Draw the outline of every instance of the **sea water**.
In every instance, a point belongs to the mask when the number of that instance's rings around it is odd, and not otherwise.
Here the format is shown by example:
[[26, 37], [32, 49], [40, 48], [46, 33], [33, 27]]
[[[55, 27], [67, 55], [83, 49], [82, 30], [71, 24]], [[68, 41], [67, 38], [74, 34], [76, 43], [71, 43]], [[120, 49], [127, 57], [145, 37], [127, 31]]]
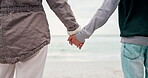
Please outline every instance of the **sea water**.
[[119, 57], [120, 53], [120, 48], [121, 44], [120, 41], [120, 37], [118, 36], [114, 36], [110, 35], [108, 36], [102, 35], [104, 36], [96, 35], [92, 36], [88, 39], [85, 42], [84, 47], [83, 45], [82, 49], [78, 49], [77, 47], [73, 45], [71, 46], [67, 40], [68, 36], [59, 35], [57, 36], [51, 36], [51, 43], [49, 44], [48, 53], [47, 59], [50, 61], [55, 61], [53, 62], [61, 61], [59, 62], [64, 61], [64, 62], [67, 61], [77, 61], [75, 62], [80, 61], [100, 61], [102, 57], [103, 60], [105, 60], [104, 58], [108, 59], [112, 58], [113, 59], [115, 57]]

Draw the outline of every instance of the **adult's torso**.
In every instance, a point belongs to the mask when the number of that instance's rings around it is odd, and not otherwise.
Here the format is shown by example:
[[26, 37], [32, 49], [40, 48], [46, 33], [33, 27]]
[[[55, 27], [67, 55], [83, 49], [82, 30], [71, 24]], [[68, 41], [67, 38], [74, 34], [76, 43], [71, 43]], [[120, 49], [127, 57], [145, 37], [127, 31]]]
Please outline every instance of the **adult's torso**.
[[7, 63], [11, 64], [23, 60], [28, 57], [34, 54], [35, 53], [50, 42], [50, 37], [47, 20], [46, 19], [45, 13], [42, 6], [42, 0], [0, 0], [0, 63]]
[[0, 0], [1, 7], [2, 6], [23, 6], [36, 5], [41, 5], [42, 1], [43, 0]]

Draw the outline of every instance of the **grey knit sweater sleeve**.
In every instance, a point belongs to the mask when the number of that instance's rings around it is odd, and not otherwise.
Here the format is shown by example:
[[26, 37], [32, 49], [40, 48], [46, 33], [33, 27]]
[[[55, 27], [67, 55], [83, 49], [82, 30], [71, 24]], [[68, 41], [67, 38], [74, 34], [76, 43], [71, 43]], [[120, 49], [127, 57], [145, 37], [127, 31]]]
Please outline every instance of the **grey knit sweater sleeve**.
[[102, 5], [97, 11], [96, 13], [88, 24], [89, 25], [87, 25], [84, 27], [83, 28], [80, 32], [76, 34], [76, 38], [81, 42], [82, 42], [86, 41], [84, 40], [90, 37], [96, 29], [97, 29], [104, 25], [115, 10], [117, 7], [120, 1], [121, 0], [104, 0], [103, 4]]

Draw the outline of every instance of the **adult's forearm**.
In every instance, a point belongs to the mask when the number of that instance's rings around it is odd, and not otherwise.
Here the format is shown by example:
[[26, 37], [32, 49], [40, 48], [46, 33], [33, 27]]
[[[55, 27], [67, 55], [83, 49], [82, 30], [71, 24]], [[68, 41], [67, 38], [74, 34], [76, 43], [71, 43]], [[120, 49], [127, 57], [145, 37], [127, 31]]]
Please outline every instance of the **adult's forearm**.
[[73, 13], [68, 3], [67, 4], [67, 0], [47, 0], [48, 3], [50, 7], [62, 22], [66, 27], [67, 29], [67, 31], [73, 31], [77, 29], [78, 29], [79, 26], [78, 23], [77, 23]]

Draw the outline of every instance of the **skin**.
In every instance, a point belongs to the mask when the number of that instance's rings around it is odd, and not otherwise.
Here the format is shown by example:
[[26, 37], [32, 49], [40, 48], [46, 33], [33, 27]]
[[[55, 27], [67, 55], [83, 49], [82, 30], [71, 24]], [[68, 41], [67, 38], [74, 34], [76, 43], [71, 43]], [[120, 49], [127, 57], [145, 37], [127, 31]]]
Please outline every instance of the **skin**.
[[78, 40], [77, 39], [75, 35], [72, 35], [68, 38], [69, 44], [73, 45], [73, 43], [76, 47], [77, 45], [77, 48], [81, 49], [84, 44], [84, 41], [83, 43]]

